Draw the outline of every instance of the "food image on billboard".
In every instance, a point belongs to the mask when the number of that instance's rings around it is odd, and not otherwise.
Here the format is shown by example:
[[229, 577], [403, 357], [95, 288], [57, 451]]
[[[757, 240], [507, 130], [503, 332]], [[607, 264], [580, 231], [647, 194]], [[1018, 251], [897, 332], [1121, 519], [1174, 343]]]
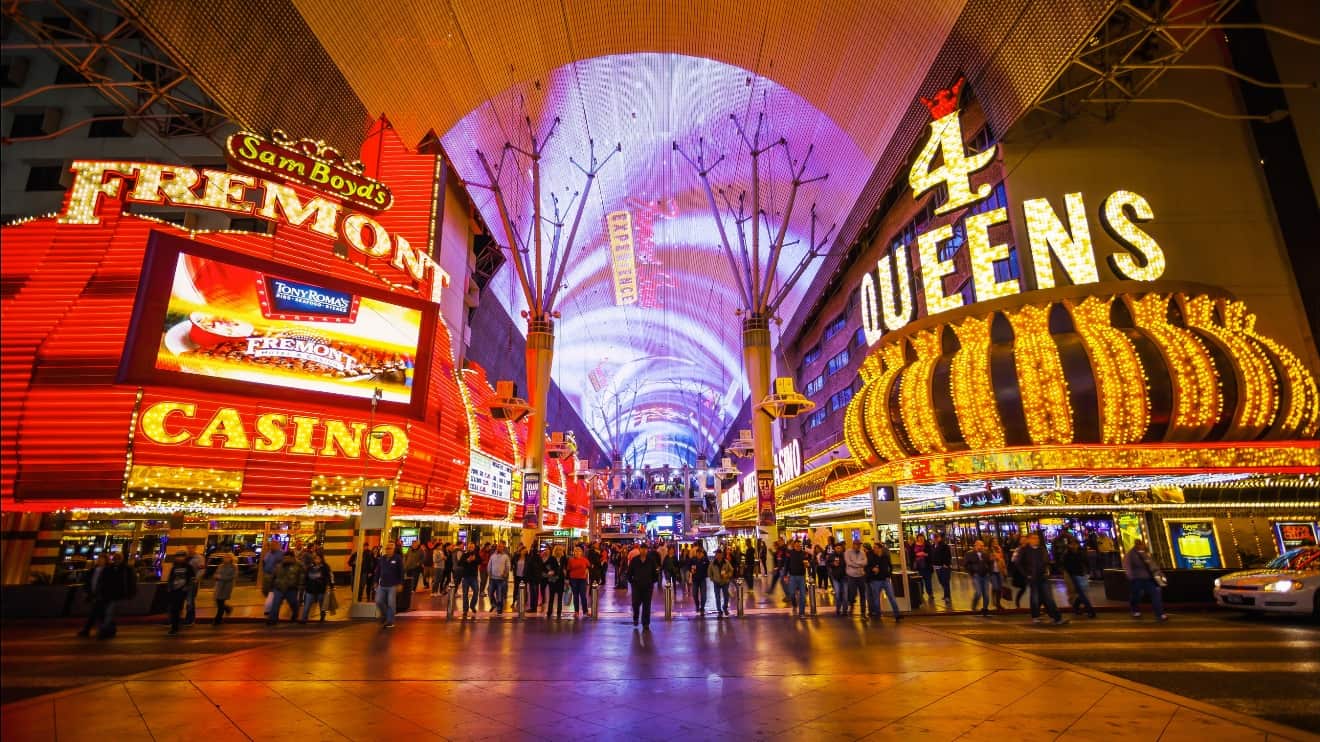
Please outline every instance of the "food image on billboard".
[[368, 398], [379, 388], [382, 401], [410, 403], [423, 314], [421, 310], [180, 251], [175, 265], [154, 369], [299, 390]]

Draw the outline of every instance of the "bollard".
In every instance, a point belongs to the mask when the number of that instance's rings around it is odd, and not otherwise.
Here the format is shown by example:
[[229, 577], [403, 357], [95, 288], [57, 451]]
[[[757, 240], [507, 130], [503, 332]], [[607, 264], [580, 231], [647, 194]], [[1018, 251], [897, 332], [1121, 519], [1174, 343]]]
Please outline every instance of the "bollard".
[[735, 580], [735, 590], [736, 614], [739, 618], [744, 616], [744, 599], [745, 581], [742, 577]]
[[457, 599], [457, 585], [452, 585], [447, 589], [446, 612], [446, 620], [452, 619], [455, 611]]
[[665, 620], [672, 620], [675, 592], [674, 582], [670, 581], [665, 584]]
[[817, 604], [816, 583], [813, 581], [812, 585], [808, 585], [807, 591], [810, 610], [810, 614], [813, 616], [817, 616]]
[[589, 589], [589, 601], [591, 608], [591, 617], [593, 621], [598, 620], [599, 616], [600, 583], [596, 582], [591, 582]]
[[528, 599], [528, 593], [529, 587], [526, 581], [519, 582], [516, 598], [517, 604], [517, 615], [520, 619], [525, 617], [525, 611]]

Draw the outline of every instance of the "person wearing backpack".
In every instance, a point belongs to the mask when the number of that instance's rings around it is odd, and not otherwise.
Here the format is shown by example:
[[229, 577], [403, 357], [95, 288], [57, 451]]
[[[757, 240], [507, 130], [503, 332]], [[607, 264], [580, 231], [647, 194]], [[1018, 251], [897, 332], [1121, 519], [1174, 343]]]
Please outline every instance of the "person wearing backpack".
[[164, 571], [163, 580], [166, 592], [170, 626], [168, 635], [178, 635], [185, 605], [192, 585], [197, 579], [196, 573], [189, 561], [189, 555], [183, 551], [178, 551], [172, 561]]
[[1136, 618], [1141, 617], [1140, 604], [1144, 594], [1149, 594], [1152, 606], [1158, 621], [1167, 621], [1169, 617], [1164, 609], [1161, 592], [1161, 587], [1166, 579], [1159, 566], [1149, 554], [1144, 540], [1137, 539], [1124, 557], [1123, 566], [1129, 581], [1131, 615]]
[[214, 597], [216, 604], [216, 613], [211, 624], [219, 626], [225, 617], [232, 612], [232, 607], [227, 604], [231, 597], [237, 574], [235, 558], [232, 553], [227, 552], [222, 555], [220, 565], [216, 568], [215, 576]]
[[266, 626], [277, 625], [283, 604], [287, 602], [290, 608], [290, 620], [297, 620], [299, 611], [298, 596], [304, 582], [304, 570], [293, 552], [285, 551], [282, 560], [276, 568], [272, 576], [272, 592], [274, 596], [267, 617]]

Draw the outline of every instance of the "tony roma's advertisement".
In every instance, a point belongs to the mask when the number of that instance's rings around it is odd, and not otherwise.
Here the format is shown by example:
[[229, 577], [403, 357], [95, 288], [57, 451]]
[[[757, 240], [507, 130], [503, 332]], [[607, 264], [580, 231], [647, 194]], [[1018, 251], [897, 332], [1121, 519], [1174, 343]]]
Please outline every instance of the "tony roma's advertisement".
[[[381, 402], [412, 405], [426, 311], [401, 297], [380, 298], [274, 265], [256, 266], [252, 261], [188, 244], [180, 249], [164, 251], [153, 259], [165, 265], [152, 267], [151, 310], [139, 308], [140, 320], [137, 357], [134, 363], [139, 372], [170, 374], [172, 379], [209, 385], [260, 384], [297, 392], [309, 392], [370, 399], [378, 390]], [[152, 315], [163, 299], [165, 305], [158, 331]]]

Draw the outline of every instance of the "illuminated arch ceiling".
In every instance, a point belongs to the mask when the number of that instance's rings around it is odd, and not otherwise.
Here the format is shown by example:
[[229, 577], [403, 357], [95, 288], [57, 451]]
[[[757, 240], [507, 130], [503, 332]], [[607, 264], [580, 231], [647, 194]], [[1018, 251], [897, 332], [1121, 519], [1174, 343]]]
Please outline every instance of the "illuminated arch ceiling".
[[[670, 147], [673, 140], [692, 148], [699, 136], [729, 159], [712, 174], [715, 184], [747, 189], [751, 169], [728, 116], [766, 114], [770, 134], [785, 136], [795, 157], [814, 144], [812, 173], [829, 173], [829, 179], [802, 192], [788, 236], [803, 241], [780, 261], [780, 278], [786, 277], [805, 245], [808, 205], [816, 200], [824, 226], [845, 220], [963, 6], [964, 0], [890, 3], [772, 0], [751, 4], [718, 0], [710, 3], [582, 1], [563, 3], [480, 0], [394, 2], [388, 15], [364, 10], [361, 0], [293, 0], [298, 10], [369, 110], [387, 112], [406, 140], [417, 141], [429, 130], [447, 132], [441, 139], [462, 178], [484, 183], [474, 149], [496, 154], [505, 141], [525, 142], [524, 111], [540, 133], [558, 116], [562, 124], [543, 164], [544, 188], [564, 198], [580, 188], [582, 179], [566, 158], [584, 159], [589, 136], [601, 150], [621, 141], [624, 152], [603, 171], [589, 203], [560, 308], [554, 378], [608, 451], [613, 444], [651, 464], [679, 464], [713, 448], [746, 398], [733, 284], [698, 179]], [[605, 234], [605, 213], [628, 209], [636, 222], [653, 216], [652, 246], [635, 230], [639, 258], [650, 249], [650, 264], [640, 268], [649, 285], [638, 305], [615, 307]], [[782, 208], [787, 194], [784, 160], [776, 154], [763, 172], [774, 184], [763, 196], [764, 209]], [[491, 288], [516, 318], [524, 307], [507, 264]], [[623, 391], [623, 431], [614, 431], [593, 410]], [[488, 224], [499, 225], [492, 198], [478, 189], [472, 192]], [[510, 194], [511, 208], [527, 223], [530, 193]], [[780, 310], [786, 320], [801, 302], [801, 288]]]

